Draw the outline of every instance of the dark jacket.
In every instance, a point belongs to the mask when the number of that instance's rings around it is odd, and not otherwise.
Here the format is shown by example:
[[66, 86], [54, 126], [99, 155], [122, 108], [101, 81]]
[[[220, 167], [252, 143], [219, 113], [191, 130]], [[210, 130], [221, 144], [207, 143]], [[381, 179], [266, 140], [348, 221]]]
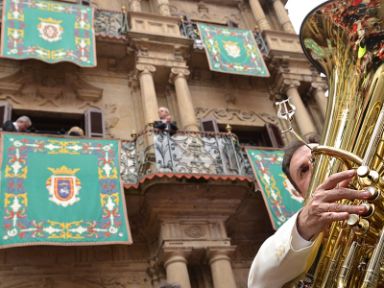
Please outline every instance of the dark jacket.
[[170, 133], [170, 135], [172, 135], [176, 133], [178, 129], [176, 125], [176, 122], [166, 123], [165, 123], [161, 121], [154, 121], [154, 123], [153, 127], [157, 129], [162, 130], [162, 131]]
[[4, 131], [13, 132], [17, 132], [17, 130], [12, 121], [10, 120], [9, 120], [5, 122], [4, 123], [2, 126], [2, 130]]

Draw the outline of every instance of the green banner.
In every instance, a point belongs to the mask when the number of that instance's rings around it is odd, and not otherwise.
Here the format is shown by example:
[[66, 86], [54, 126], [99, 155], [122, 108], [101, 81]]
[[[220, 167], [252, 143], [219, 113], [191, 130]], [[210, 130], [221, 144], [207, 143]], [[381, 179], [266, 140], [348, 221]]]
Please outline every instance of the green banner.
[[272, 225], [276, 230], [287, 220], [301, 208], [303, 204], [303, 199], [299, 193], [295, 189], [283, 172], [281, 167], [284, 154], [284, 151], [275, 149], [248, 147], [247, 146], [246, 151], [264, 200], [271, 219]]
[[2, 133], [2, 152], [0, 196], [0, 246], [16, 246], [48, 244], [53, 245], [90, 245], [119, 243], [126, 244], [131, 243], [131, 239], [126, 212], [124, 196], [120, 179], [119, 150], [119, 141], [113, 140], [70, 138], [58, 138], [8, 133]]
[[34, 58], [49, 63], [55, 63], [65, 61], [71, 62], [83, 67], [96, 67], [95, 38], [93, 24], [93, 8], [81, 5], [73, 5], [56, 1], [52, 1], [30, 0], [26, 1], [14, 0], [4, 0], [3, 7], [1, 43], [1, 56], [14, 59], [23, 59]]
[[210, 25], [202, 23], [198, 23], [198, 27], [201, 39], [203, 41], [209, 64], [211, 70], [224, 73], [238, 74], [262, 77], [269, 77], [270, 75], [266, 65], [256, 43], [254, 36], [251, 31], [223, 26]]

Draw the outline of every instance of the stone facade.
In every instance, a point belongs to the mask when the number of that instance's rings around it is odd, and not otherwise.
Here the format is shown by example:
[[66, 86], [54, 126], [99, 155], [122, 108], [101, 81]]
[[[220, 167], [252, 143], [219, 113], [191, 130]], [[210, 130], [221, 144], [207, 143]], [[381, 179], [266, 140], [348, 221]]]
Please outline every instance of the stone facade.
[[[295, 128], [303, 135], [319, 131], [324, 118], [326, 82], [306, 60], [282, 2], [261, 0], [188, 1], [184, 0], [95, 0], [90, 3], [99, 10], [97, 26], [97, 47], [98, 67], [91, 69], [81, 69], [69, 63], [50, 65], [33, 60], [22, 61], [0, 60], [0, 103], [13, 107], [10, 116], [22, 113], [37, 117], [42, 114], [47, 119], [71, 118], [82, 119], [90, 108], [103, 113], [105, 137], [131, 139], [157, 118], [157, 108], [166, 105], [182, 130], [199, 132], [201, 119], [213, 119], [222, 131], [227, 124], [237, 131], [254, 131], [255, 135], [269, 122], [283, 130], [287, 127], [276, 116], [275, 102], [289, 96], [297, 107]], [[157, 287], [166, 281], [181, 284], [183, 288], [245, 288], [248, 270], [259, 245], [273, 232], [260, 192], [254, 192], [254, 183], [243, 179], [228, 179], [223, 174], [221, 178], [175, 177], [146, 177], [139, 185], [126, 187], [127, 206], [134, 244], [129, 246], [71, 247], [36, 247], [14, 248], [0, 251], [0, 287], [24, 288], [29, 287], [101, 287], [106, 288], [129, 287]], [[182, 15], [193, 21], [203, 21], [223, 25], [234, 22], [238, 27], [257, 31], [268, 49], [264, 58], [272, 75], [268, 80], [258, 78], [221, 74], [210, 71], [203, 50], [196, 48], [196, 41], [182, 34], [180, 27]], [[125, 19], [121, 13], [122, 5], [128, 11]], [[283, 135], [285, 143], [291, 136]]]

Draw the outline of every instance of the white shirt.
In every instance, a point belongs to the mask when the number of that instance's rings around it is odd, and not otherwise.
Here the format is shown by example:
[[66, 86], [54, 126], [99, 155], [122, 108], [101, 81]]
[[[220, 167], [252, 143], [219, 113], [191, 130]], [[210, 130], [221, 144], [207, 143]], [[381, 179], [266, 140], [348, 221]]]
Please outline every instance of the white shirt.
[[288, 282], [294, 279], [305, 271], [307, 261], [311, 253], [313, 246], [313, 242], [303, 239], [297, 230], [296, 222], [298, 213], [296, 213], [281, 226], [274, 234], [264, 241], [253, 261], [250, 270], [248, 280], [248, 288], [277, 288], [281, 287]]
[[13, 122], [13, 124], [17, 132], [21, 131], [20, 130], [17, 122]]

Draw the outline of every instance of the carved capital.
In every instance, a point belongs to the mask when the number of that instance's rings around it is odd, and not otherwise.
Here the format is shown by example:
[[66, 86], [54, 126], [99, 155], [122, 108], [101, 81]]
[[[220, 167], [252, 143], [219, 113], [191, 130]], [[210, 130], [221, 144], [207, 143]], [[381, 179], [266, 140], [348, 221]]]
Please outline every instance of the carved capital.
[[316, 83], [311, 83], [311, 88], [315, 90], [315, 92], [318, 92], [323, 93], [328, 89], [328, 85], [326, 83], [314, 82]]
[[289, 89], [290, 88], [298, 88], [300, 85], [300, 81], [297, 80], [285, 79], [283, 81], [283, 88], [285, 91]]
[[151, 74], [155, 72], [156, 71], [156, 67], [152, 65], [148, 64], [137, 64], [136, 66], [136, 70], [138, 71], [140, 75], [145, 74]]
[[187, 259], [190, 255], [192, 252], [192, 248], [188, 247], [173, 248], [168, 247], [164, 247], [162, 253], [162, 257], [161, 257], [164, 261], [164, 263], [165, 267], [175, 262], [182, 262], [187, 263]]
[[189, 69], [185, 68], [172, 68], [171, 70], [170, 79], [170, 83], [173, 83], [177, 78], [181, 77], [187, 79], [190, 74], [190, 73]]
[[207, 251], [207, 257], [209, 260], [210, 264], [211, 264], [216, 261], [225, 260], [229, 260], [236, 250], [237, 247], [235, 246], [228, 246], [224, 247], [216, 247], [208, 248]]

